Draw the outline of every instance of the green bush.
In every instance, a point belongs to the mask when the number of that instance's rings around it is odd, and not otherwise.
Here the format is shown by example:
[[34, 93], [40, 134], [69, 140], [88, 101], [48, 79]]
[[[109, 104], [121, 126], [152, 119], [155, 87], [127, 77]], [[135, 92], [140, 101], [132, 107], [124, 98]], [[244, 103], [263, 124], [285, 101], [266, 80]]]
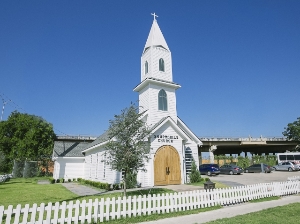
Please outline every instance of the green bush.
[[87, 180], [80, 178], [79, 178], [76, 180], [82, 184], [90, 185], [90, 186], [106, 190], [111, 190], [110, 185], [111, 184], [105, 183], [104, 183], [96, 181]]
[[51, 184], [54, 184], [56, 181], [54, 178], [50, 177], [49, 176], [49, 180]]
[[119, 190], [120, 189], [120, 185], [118, 184], [113, 184], [113, 189], [115, 190]]
[[137, 184], [137, 174], [134, 172], [128, 172], [126, 176], [126, 180], [125, 178], [126, 183], [126, 187], [127, 189], [136, 188]]
[[191, 183], [196, 183], [201, 182], [201, 176], [199, 170], [197, 168], [195, 161], [192, 162], [191, 173], [189, 174], [190, 182]]
[[60, 179], [58, 179], [57, 178], [56, 183], [60, 183]]
[[68, 179], [68, 182], [71, 182], [71, 179]]
[[205, 178], [205, 182], [209, 181], [211, 179], [207, 177]]

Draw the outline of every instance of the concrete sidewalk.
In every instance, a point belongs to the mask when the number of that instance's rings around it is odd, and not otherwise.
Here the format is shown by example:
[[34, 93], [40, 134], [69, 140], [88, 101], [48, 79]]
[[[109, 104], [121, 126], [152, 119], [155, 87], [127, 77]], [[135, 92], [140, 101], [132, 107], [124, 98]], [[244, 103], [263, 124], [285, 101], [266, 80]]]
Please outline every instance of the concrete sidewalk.
[[180, 223], [189, 224], [195, 224], [204, 223], [215, 220], [225, 218], [230, 218], [236, 216], [259, 211], [265, 209], [281, 206], [293, 203], [300, 203], [300, 196], [294, 195], [292, 196], [285, 196], [278, 200], [274, 200], [270, 201], [255, 203], [249, 203], [249, 202], [242, 204], [238, 204], [230, 206], [226, 206], [220, 209], [215, 210], [211, 211], [203, 212], [196, 214], [181, 216], [172, 218], [168, 218], [155, 221], [145, 222], [140, 223], [143, 224], [176, 224]]
[[[123, 189], [120, 190], [108, 191], [101, 189], [94, 188], [74, 182], [68, 182], [66, 183], [62, 183], [63, 186], [72, 192], [79, 196], [96, 195], [112, 193], [119, 192], [123, 192]], [[170, 189], [177, 192], [200, 190], [205, 189], [202, 187], [190, 185], [169, 185], [167, 186], [154, 186], [153, 188], [165, 188]], [[126, 190], [127, 192], [141, 190], [148, 190], [152, 189], [152, 187], [147, 187], [149, 188], [138, 188], [128, 189]]]

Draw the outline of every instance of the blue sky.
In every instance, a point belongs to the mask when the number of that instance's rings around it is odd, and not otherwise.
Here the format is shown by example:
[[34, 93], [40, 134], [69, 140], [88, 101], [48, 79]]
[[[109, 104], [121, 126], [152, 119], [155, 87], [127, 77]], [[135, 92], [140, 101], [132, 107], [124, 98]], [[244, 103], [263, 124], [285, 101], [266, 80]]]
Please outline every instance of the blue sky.
[[98, 136], [108, 128], [108, 121], [132, 102], [137, 102], [138, 94], [132, 90], [140, 81], [140, 57], [148, 36], [153, 19], [150, 14], [154, 12], [159, 16], [157, 20], [172, 53], [173, 63], [173, 81], [183, 86], [177, 92], [177, 107], [178, 115], [198, 137], [245, 137], [250, 136], [257, 137], [261, 135], [266, 137], [281, 136], [287, 124], [296, 120], [300, 115], [299, 91], [300, 75], [300, 1], [283, 0], [231, 1], [124, 1], [15, 1], [1, 0], [0, 5], [0, 94], [6, 99], [12, 99], [5, 107], [3, 119], [16, 109], [20, 111], [41, 116], [54, 125], [56, 134], [83, 135]]

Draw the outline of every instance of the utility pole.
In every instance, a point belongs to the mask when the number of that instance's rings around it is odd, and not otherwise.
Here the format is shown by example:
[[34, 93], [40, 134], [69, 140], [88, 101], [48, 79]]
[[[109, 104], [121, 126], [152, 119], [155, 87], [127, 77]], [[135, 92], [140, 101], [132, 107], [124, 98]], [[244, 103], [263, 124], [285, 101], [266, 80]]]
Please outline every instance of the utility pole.
[[2, 97], [3, 106], [2, 110], [1, 117], [0, 121], [2, 121], [4, 111], [5, 107], [6, 104], [12, 100], [5, 100], [0, 94], [1, 99]]

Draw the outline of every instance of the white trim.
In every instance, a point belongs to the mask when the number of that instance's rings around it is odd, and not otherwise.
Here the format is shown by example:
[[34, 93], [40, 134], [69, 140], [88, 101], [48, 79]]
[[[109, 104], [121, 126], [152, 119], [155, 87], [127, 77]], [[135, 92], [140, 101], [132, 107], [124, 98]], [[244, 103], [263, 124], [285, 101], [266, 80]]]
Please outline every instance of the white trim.
[[173, 83], [166, 82], [157, 80], [154, 80], [152, 79], [147, 78], [143, 81], [137, 86], [133, 89], [133, 91], [138, 92], [144, 88], [147, 84], [155, 84], [161, 86], [169, 87], [170, 88], [174, 88], [175, 90], [181, 87], [180, 85]]
[[191, 131], [179, 117], [176, 118], [179, 120], [177, 120], [180, 124], [181, 125], [182, 125], [185, 130], [183, 131], [186, 131], [193, 139], [198, 145], [203, 145], [203, 144], [195, 134]]
[[81, 157], [58, 157], [54, 158], [57, 160], [58, 159], [85, 159], [85, 156]]
[[189, 140], [189, 136], [179, 127], [178, 126], [171, 117], [169, 117], [165, 120], [159, 125], [154, 129], [152, 131], [153, 133], [163, 126], [165, 124], [168, 122], [169, 122], [171, 126], [175, 131], [179, 133], [179, 134], [182, 138], [184, 140]]
[[82, 151], [82, 153], [84, 153], [96, 148], [104, 145], [108, 143], [108, 141], [107, 141], [100, 143], [93, 146]]

